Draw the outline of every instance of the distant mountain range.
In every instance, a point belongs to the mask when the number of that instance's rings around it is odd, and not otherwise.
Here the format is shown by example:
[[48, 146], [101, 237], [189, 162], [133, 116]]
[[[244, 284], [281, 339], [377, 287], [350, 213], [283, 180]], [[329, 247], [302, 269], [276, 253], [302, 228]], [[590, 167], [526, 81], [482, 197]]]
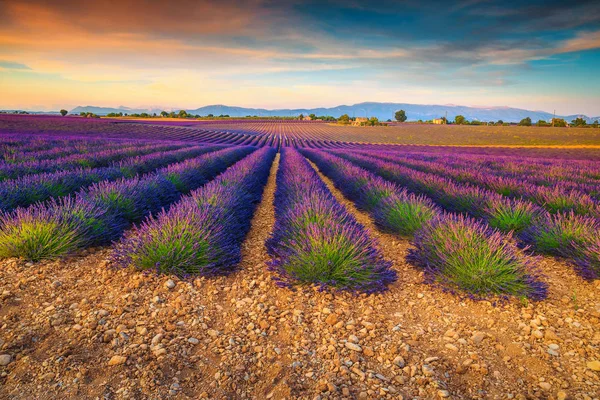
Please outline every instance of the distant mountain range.
[[[353, 105], [342, 105], [330, 108], [290, 109], [276, 109], [272, 110], [256, 108], [235, 107], [224, 105], [211, 105], [193, 109], [185, 109], [190, 114], [205, 116], [209, 114], [217, 115], [228, 115], [232, 117], [259, 116], [269, 117], [278, 116], [282, 117], [313, 114], [320, 116], [328, 115], [336, 117], [346, 114], [352, 117], [376, 117], [381, 120], [394, 119], [395, 112], [401, 109], [405, 110], [409, 121], [426, 120], [447, 116], [452, 121], [456, 115], [463, 115], [467, 120], [517, 122], [524, 118], [529, 117], [535, 122], [542, 120], [550, 121], [554, 114], [542, 111], [533, 111], [522, 109], [506, 107], [471, 107], [455, 105], [426, 105], [402, 103], [390, 103], [366, 102]], [[144, 109], [135, 109], [121, 106], [116, 108], [89, 106], [79, 106], [70, 111], [71, 114], [78, 114], [82, 112], [90, 112], [100, 115], [105, 115], [109, 113], [140, 113], [159, 114], [163, 110], [158, 108]], [[583, 115], [573, 115], [561, 116], [557, 115], [558, 118], [563, 118], [569, 122], [578, 117], [582, 117], [589, 123], [600, 120], [600, 116], [596, 117], [590, 117]]]

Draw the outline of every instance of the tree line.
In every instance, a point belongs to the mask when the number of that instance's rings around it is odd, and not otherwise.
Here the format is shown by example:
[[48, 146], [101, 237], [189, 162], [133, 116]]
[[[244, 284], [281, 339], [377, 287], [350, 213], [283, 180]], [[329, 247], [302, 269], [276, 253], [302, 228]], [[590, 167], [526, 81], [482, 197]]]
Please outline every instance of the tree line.
[[[594, 128], [599, 128], [599, 121], [594, 121], [592, 124], [588, 124], [584, 118], [579, 117], [574, 120], [572, 120], [570, 124], [562, 118], [554, 118], [549, 122], [543, 120], [539, 120], [534, 124], [539, 127], [563, 127]], [[475, 120], [469, 121], [462, 115], [456, 115], [453, 122], [449, 121], [444, 117], [439, 118], [443, 121], [443, 124], [468, 125], [482, 125], [505, 126], [511, 125], [501, 120], [488, 122]], [[404, 110], [400, 110], [395, 113], [396, 122], [404, 122], [408, 119]], [[532, 126], [533, 123], [530, 117], [525, 117], [516, 125], [521, 126]], [[426, 121], [418, 120], [418, 123], [432, 123], [432, 120]]]

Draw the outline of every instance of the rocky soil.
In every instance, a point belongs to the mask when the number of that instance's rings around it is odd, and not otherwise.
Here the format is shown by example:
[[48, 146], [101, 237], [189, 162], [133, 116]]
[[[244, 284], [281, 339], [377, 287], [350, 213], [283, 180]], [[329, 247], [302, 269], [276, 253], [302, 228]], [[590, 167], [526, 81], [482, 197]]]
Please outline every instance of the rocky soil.
[[568, 264], [545, 257], [539, 263], [550, 286], [550, 297], [543, 302], [507, 301], [473, 301], [425, 284], [419, 270], [405, 262], [408, 241], [376, 231], [371, 221], [334, 190], [335, 195], [378, 237], [386, 257], [392, 260], [400, 278], [387, 293], [370, 296], [318, 291], [307, 286], [293, 291], [276, 287], [265, 265], [269, 259], [263, 245], [275, 221], [272, 203], [275, 185], [273, 172], [243, 248], [243, 263], [229, 276], [182, 280], [113, 267], [109, 249], [92, 249], [63, 260], [33, 264], [11, 259], [0, 263], [0, 399], [88, 398], [93, 399], [197, 398], [216, 399], [426, 399], [445, 398], [488, 399], [600, 399], [600, 282], [588, 283], [580, 279]]

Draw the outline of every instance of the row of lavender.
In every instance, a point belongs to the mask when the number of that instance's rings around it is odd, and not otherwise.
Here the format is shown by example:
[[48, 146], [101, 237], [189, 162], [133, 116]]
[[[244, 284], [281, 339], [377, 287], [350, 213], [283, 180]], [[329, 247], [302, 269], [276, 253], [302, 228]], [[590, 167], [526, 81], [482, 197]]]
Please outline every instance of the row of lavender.
[[136, 146], [152, 144], [158, 144], [145, 141], [119, 140], [110, 141], [102, 139], [68, 139], [30, 135], [21, 136], [17, 138], [3, 135], [1, 136], [2, 142], [0, 145], [0, 165], [11, 164], [15, 164], [34, 161], [55, 159], [74, 154], [87, 154], [100, 151]]
[[525, 199], [537, 203], [551, 212], [572, 211], [579, 214], [600, 215], [600, 205], [597, 200], [600, 195], [600, 180], [596, 175], [600, 176], [600, 165], [594, 162], [572, 163], [568, 166], [560, 167], [530, 160], [522, 160], [518, 162], [498, 163], [493, 160], [478, 162], [471, 157], [459, 161], [455, 156], [450, 154], [443, 157], [432, 157], [422, 154], [405, 154], [397, 152], [380, 152], [366, 151], [361, 153], [397, 163], [409, 168], [428, 173], [436, 174], [460, 183], [466, 183], [499, 193], [508, 197]]
[[253, 212], [260, 200], [276, 153], [274, 149], [266, 147], [251, 154], [228, 169], [212, 181], [184, 198], [167, 211], [163, 211], [156, 217], [149, 217], [138, 227], [129, 232], [116, 247], [116, 259], [122, 266], [133, 266], [142, 270], [149, 270], [180, 275], [199, 274], [207, 276], [228, 273], [240, 262], [242, 242], [250, 228]]
[[239, 159], [255, 150], [253, 147], [230, 147], [165, 167], [153, 173], [110, 181], [102, 181], [73, 195], [36, 204], [26, 208], [18, 208], [13, 211], [0, 213], [0, 257], [21, 257], [33, 260], [53, 258], [68, 254], [79, 248], [107, 243], [120, 237], [127, 227], [160, 210], [176, 201], [184, 194], [201, 186]]
[[275, 195], [275, 207], [276, 221], [272, 234], [266, 244], [267, 249], [273, 260], [269, 267], [279, 275], [278, 281], [281, 285], [290, 286], [297, 282], [310, 283], [342, 289], [376, 292], [385, 289], [387, 285], [396, 280], [396, 273], [390, 268], [392, 264], [384, 259], [377, 242], [335, 198], [306, 160], [293, 148], [284, 148], [281, 153], [281, 160], [277, 178], [277, 187]]
[[325, 175], [329, 177], [343, 194], [354, 202], [359, 209], [369, 213], [379, 228], [384, 231], [413, 239], [414, 248], [409, 257], [416, 264], [425, 270], [430, 281], [441, 283], [450, 288], [463, 290], [473, 295], [482, 296], [489, 294], [524, 296], [536, 299], [546, 297], [546, 286], [538, 278], [533, 259], [525, 254], [514, 245], [510, 234], [504, 234], [483, 223], [458, 214], [444, 212], [427, 197], [410, 193], [404, 188], [337, 156], [322, 151], [305, 149], [301, 152], [314, 162]]
[[396, 163], [351, 152], [334, 152], [345, 159], [392, 182], [399, 184], [413, 193], [425, 195], [446, 211], [466, 215], [484, 222], [504, 233], [514, 232], [520, 243], [529, 246], [539, 253], [561, 256], [573, 262], [583, 277], [596, 280], [600, 275], [600, 223], [596, 217], [587, 215], [578, 215], [573, 212], [561, 212], [551, 213], [536, 205], [525, 200], [508, 198], [491, 191], [470, 185], [461, 184], [434, 174], [426, 173], [405, 167]]
[[113, 162], [111, 166], [95, 168], [78, 168], [70, 170], [27, 175], [16, 179], [0, 182], [0, 210], [9, 211], [17, 207], [23, 207], [52, 198], [62, 197], [95, 183], [103, 181], [113, 181], [119, 178], [130, 178], [136, 175], [147, 173], [159, 168], [212, 151], [219, 150], [222, 146], [192, 146], [169, 151], [159, 151], [144, 155], [133, 156]]
[[98, 167], [106, 167], [114, 164], [128, 157], [150, 154], [155, 152], [173, 150], [184, 147], [186, 145], [168, 144], [149, 144], [147, 145], [133, 145], [129, 147], [121, 147], [114, 149], [92, 152], [85, 154], [78, 153], [55, 159], [37, 160], [20, 163], [0, 165], [0, 182], [11, 179], [16, 179], [28, 175], [51, 172], [71, 170], [78, 168], [87, 167], [91, 168]]

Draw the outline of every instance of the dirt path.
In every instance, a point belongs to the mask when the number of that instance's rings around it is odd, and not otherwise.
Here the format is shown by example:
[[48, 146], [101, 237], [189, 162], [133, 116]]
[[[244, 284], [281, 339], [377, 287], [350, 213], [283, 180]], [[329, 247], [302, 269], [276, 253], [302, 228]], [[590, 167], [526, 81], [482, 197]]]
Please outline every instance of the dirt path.
[[[293, 291], [276, 287], [265, 265], [269, 260], [263, 245], [274, 224], [273, 202], [277, 158], [254, 217], [251, 229], [243, 245], [243, 259], [238, 269], [226, 277], [174, 280], [175, 286], [167, 285], [169, 278], [141, 273], [132, 269], [116, 270], [109, 265], [109, 249], [94, 249], [65, 260], [28, 265], [19, 260], [0, 261], [0, 355], [10, 356], [8, 366], [0, 366], [0, 399], [100, 398], [105, 399], [187, 398], [236, 399], [338, 399], [413, 398], [428, 399], [444, 396], [469, 399], [554, 398], [564, 394], [573, 399], [598, 399], [600, 375], [586, 364], [600, 358], [600, 284], [583, 283], [566, 264], [545, 258], [539, 262], [550, 284], [550, 299], [537, 304], [472, 302], [423, 283], [420, 271], [404, 262], [408, 242], [377, 231], [367, 215], [358, 211], [325, 179], [334, 194], [379, 240], [385, 256], [392, 260], [400, 278], [385, 294], [369, 296], [322, 292], [306, 287]], [[355, 341], [361, 351], [351, 350], [346, 343]]]

